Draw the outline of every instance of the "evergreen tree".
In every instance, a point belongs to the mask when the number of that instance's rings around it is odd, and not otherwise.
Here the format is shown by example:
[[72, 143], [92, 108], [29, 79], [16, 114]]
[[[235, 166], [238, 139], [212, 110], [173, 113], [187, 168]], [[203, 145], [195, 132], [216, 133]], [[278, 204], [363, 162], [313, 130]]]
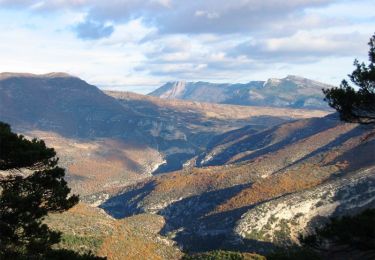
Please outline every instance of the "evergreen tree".
[[354, 89], [347, 81], [343, 80], [340, 86], [330, 89], [323, 89], [323, 93], [326, 95], [325, 99], [329, 104], [330, 106], [338, 111], [342, 120], [349, 122], [355, 122], [367, 124], [371, 123], [375, 123], [375, 48], [375, 33], [370, 39], [369, 44], [370, 48], [369, 53], [369, 59], [370, 63], [367, 67], [365, 63], [359, 63], [357, 59], [354, 62], [355, 70], [349, 76], [350, 80], [359, 88], [358, 90]]
[[60, 233], [49, 229], [47, 225], [42, 223], [44, 218], [48, 213], [65, 211], [78, 203], [78, 196], [74, 195], [69, 195], [70, 191], [64, 178], [65, 170], [57, 165], [58, 161], [54, 149], [46, 147], [45, 143], [41, 140], [34, 139], [30, 141], [26, 139], [21, 135], [13, 133], [9, 125], [4, 123], [0, 122], [0, 171], [0, 195], [0, 258], [12, 259], [25, 257], [28, 259], [37, 259], [42, 258], [51, 253], [51, 246], [60, 241]]

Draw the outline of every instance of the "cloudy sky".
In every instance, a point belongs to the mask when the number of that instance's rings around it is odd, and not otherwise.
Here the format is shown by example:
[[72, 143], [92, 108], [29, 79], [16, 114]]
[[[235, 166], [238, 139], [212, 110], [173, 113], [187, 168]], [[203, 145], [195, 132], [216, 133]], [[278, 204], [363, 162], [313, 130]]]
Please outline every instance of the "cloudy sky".
[[168, 81], [176, 80], [226, 82], [247, 82], [251, 80], [264, 80], [271, 77], [284, 77], [289, 74], [298, 75], [336, 85], [352, 70], [353, 59], [367, 60], [368, 40], [375, 31], [375, 1], [371, 0], [225, 0], [105, 0], [0, 0], [0, 71], [43, 73], [58, 71], [70, 73], [102, 88], [127, 90], [146, 93]]

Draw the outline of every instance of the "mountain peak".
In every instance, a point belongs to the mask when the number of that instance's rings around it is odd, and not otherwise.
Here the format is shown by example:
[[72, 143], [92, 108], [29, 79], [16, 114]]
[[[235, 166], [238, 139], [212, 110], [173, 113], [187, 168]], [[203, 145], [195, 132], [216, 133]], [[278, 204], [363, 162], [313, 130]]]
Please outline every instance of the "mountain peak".
[[308, 80], [308, 79], [301, 76], [295, 75], [289, 75], [287, 76], [283, 79], [290, 80]]
[[274, 78], [269, 78], [268, 80], [264, 82], [263, 87], [268, 86], [278, 86], [280, 84], [281, 80], [282, 79]]
[[313, 82], [314, 81], [300, 76], [294, 75], [289, 75], [284, 78], [270, 78], [266, 81], [264, 82], [263, 86], [271, 87], [275, 87], [279, 86], [282, 82], [289, 81], [293, 82], [298, 83], [298, 82], [305, 83]]
[[185, 91], [186, 85], [187, 85], [186, 81], [171, 81], [173, 82], [168, 82], [165, 84], [160, 88], [149, 94], [153, 95], [168, 99], [178, 97], [182, 95]]

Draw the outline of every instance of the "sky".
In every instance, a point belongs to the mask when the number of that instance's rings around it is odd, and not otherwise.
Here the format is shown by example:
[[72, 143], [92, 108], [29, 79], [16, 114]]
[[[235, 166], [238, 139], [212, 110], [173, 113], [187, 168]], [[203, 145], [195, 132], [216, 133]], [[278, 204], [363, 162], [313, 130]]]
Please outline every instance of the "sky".
[[337, 86], [353, 69], [353, 60], [367, 61], [368, 43], [370, 37], [375, 31], [375, 0], [369, 0], [205, 0], [52, 0], [48, 1], [28, 0], [0, 0], [0, 72], [24, 72], [41, 74], [52, 72], [65, 72], [81, 78], [89, 83], [104, 89], [120, 90], [147, 93], [167, 82], [181, 80], [238, 83], [245, 83], [252, 80], [266, 80], [270, 78], [282, 78], [288, 75], [298, 75]]

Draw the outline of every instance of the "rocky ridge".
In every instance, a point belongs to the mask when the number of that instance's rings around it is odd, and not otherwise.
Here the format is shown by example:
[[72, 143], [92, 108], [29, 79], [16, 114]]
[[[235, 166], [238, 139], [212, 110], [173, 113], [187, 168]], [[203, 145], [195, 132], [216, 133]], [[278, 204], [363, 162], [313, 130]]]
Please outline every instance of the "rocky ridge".
[[329, 110], [328, 105], [324, 102], [323, 97], [322, 88], [330, 88], [333, 86], [297, 76], [291, 75], [281, 79], [276, 79], [272, 78], [265, 81], [252, 81], [248, 83], [240, 84], [197, 82], [187, 82], [183, 81], [169, 82], [150, 93], [148, 95], [168, 99], [179, 99], [213, 103], [230, 104], [252, 106], [263, 106], [312, 109], [320, 109]]
[[259, 246], [260, 242], [269, 242], [275, 245], [291, 245], [294, 243], [299, 243], [298, 236], [309, 233], [317, 227], [320, 227], [329, 220], [330, 217], [336, 217], [354, 214], [361, 212], [365, 208], [375, 208], [375, 167], [370, 167], [318, 186], [308, 190], [289, 195], [263, 203], [246, 212], [237, 223], [234, 231], [238, 240], [232, 243], [244, 246], [249, 250], [257, 248], [260, 252], [268, 248], [260, 249]]

